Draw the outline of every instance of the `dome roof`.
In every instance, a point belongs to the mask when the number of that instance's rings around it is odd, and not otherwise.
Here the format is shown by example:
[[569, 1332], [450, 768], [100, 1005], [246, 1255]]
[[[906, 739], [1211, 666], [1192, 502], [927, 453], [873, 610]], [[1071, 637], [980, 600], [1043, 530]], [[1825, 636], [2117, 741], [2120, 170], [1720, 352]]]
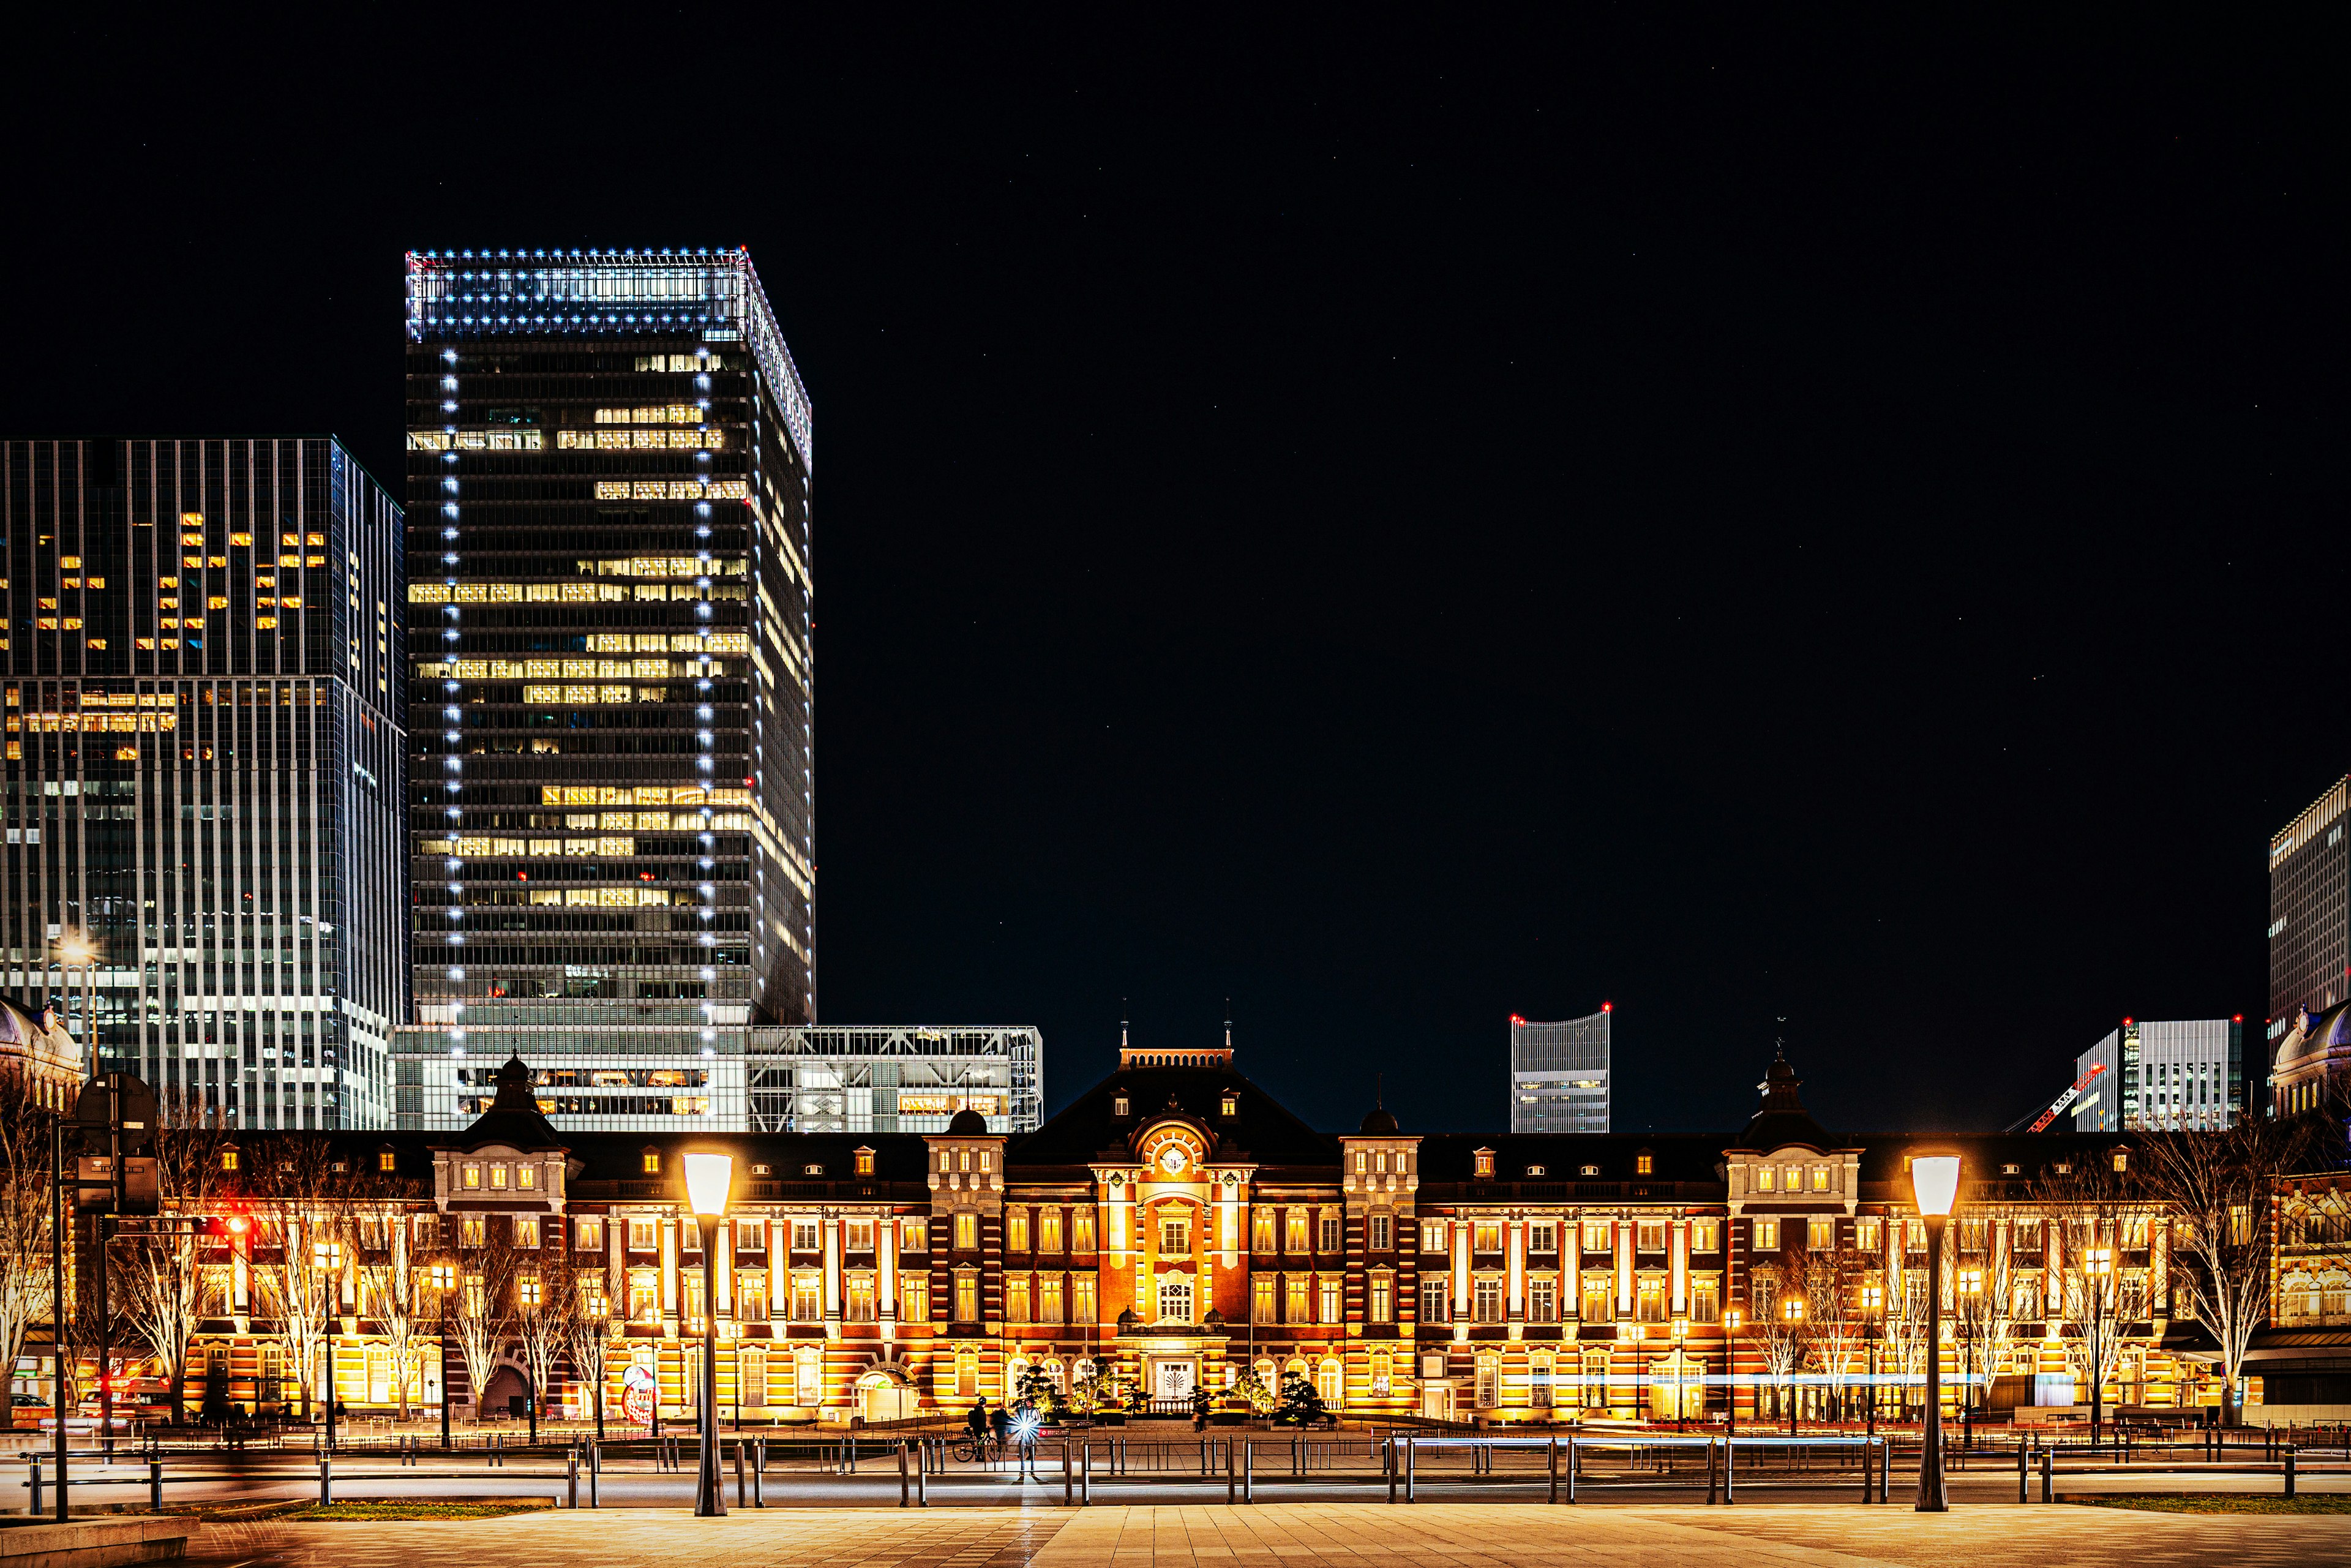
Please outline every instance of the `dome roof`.
[[2296, 1014], [2294, 1028], [2280, 1045], [2273, 1070], [2281, 1072], [2304, 1061], [2325, 1059], [2332, 1050], [2351, 1048], [2351, 1002], [2345, 1002], [2314, 1015], [2305, 1008]]
[[78, 1059], [79, 1046], [57, 1016], [43, 1009], [32, 1009], [10, 998], [0, 996], [0, 1050], [26, 1055], [41, 1050], [57, 1057]]
[[5, 998], [0, 998], [0, 1046], [28, 1046], [45, 1031], [37, 1018], [28, 1014], [19, 1006]]
[[1400, 1133], [1400, 1126], [1395, 1117], [1382, 1107], [1375, 1107], [1374, 1111], [1366, 1114], [1359, 1128], [1359, 1134], [1372, 1135], [1389, 1135]]
[[1766, 1151], [1799, 1145], [1823, 1153], [1839, 1146], [1832, 1135], [1814, 1120], [1803, 1106], [1798, 1093], [1801, 1082], [1782, 1053], [1768, 1067], [1761, 1105], [1732, 1147], [1740, 1150]]
[[981, 1113], [967, 1106], [955, 1113], [946, 1131], [952, 1135], [965, 1135], [986, 1134], [989, 1130], [985, 1118]]

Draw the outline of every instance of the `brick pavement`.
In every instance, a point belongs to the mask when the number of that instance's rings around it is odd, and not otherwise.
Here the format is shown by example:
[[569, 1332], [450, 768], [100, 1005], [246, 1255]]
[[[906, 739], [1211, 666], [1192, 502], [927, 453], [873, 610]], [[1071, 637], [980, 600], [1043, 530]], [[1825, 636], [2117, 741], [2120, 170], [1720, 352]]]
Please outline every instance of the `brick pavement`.
[[1284, 1568], [1320, 1564], [1442, 1564], [1462, 1568], [1782, 1568], [1797, 1563], [1844, 1568], [2071, 1568], [2128, 1559], [2135, 1568], [2276, 1568], [2351, 1561], [2351, 1518], [2165, 1515], [2059, 1506], [1967, 1506], [1943, 1516], [1919, 1516], [1906, 1508], [1781, 1504], [1736, 1508], [1460, 1504], [1299, 1503], [1250, 1506], [1104, 1506], [1090, 1509], [767, 1510], [702, 1521], [674, 1510], [549, 1512], [495, 1521], [212, 1526], [197, 1540], [190, 1563], [207, 1568], [467, 1568], [485, 1562], [693, 1568], [781, 1563], [823, 1568]]

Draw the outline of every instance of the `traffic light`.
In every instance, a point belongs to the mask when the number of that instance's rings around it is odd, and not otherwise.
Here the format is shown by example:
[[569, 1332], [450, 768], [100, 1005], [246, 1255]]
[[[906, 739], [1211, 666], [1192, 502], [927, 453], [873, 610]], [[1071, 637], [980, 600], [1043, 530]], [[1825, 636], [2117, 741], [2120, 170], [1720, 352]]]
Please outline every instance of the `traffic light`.
[[207, 1217], [204, 1226], [204, 1233], [208, 1239], [225, 1244], [234, 1244], [248, 1236], [253, 1226], [250, 1217], [240, 1211], [232, 1210]]

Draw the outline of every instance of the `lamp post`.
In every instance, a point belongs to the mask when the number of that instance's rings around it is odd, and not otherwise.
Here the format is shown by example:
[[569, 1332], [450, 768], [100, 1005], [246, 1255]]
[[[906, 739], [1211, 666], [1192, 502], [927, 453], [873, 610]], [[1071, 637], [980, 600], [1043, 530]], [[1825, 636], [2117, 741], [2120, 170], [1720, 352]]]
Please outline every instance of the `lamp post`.
[[1942, 1457], [1939, 1399], [1940, 1241], [1957, 1196], [1960, 1162], [1957, 1155], [1917, 1155], [1910, 1162], [1915, 1201], [1928, 1230], [1928, 1332], [1926, 1352], [1926, 1404], [1916, 1507], [1917, 1511], [1947, 1511], [1949, 1507]]
[[2103, 1385], [2103, 1363], [2114, 1327], [2108, 1309], [2107, 1291], [2113, 1273], [2113, 1249], [2094, 1245], [2083, 1249], [2083, 1270], [2086, 1282], [2085, 1308], [2088, 1372], [2092, 1403], [2091, 1449], [2095, 1455], [2100, 1442]]
[[455, 1280], [454, 1265], [435, 1264], [431, 1267], [429, 1277], [439, 1297], [441, 1323], [438, 1338], [440, 1363], [440, 1402], [441, 1447], [446, 1452], [452, 1446], [449, 1376], [449, 1304]]
[[[604, 1396], [608, 1351], [600, 1348], [597, 1358], [592, 1396], [595, 1439], [600, 1446], [604, 1440], [602, 1400]], [[605, 1326], [610, 1315], [609, 1300], [601, 1291], [588, 1301], [587, 1315], [597, 1327], [595, 1331], [601, 1342], [609, 1332]]]
[[[1798, 1436], [1800, 1368], [1802, 1364], [1792, 1349], [1789, 1362], [1790, 1380], [1788, 1388], [1790, 1432], [1791, 1438]], [[1792, 1295], [1782, 1301], [1782, 1315], [1792, 1337], [1800, 1332], [1804, 1316], [1804, 1302], [1802, 1297]]]
[[1958, 1297], [1966, 1304], [1958, 1306], [1960, 1313], [1962, 1381], [1961, 1404], [1963, 1450], [1971, 1449], [1971, 1416], [1976, 1389], [1973, 1355], [1979, 1343], [1977, 1336], [1981, 1319], [1980, 1302], [1983, 1291], [1983, 1271], [1980, 1268], [1960, 1269], [1956, 1284]]
[[1726, 1437], [1736, 1437], [1736, 1338], [1743, 1319], [1743, 1309], [1734, 1305], [1727, 1309], [1725, 1316], [1726, 1343], [1725, 1389], [1726, 1393]]
[[1884, 1308], [1884, 1286], [1871, 1282], [1862, 1287], [1865, 1337], [1868, 1346], [1869, 1370], [1865, 1401], [1866, 1435], [1874, 1440], [1879, 1392], [1878, 1373], [1878, 1348]]
[[697, 1409], [700, 1460], [695, 1514], [700, 1517], [721, 1516], [726, 1511], [719, 1477], [716, 1406], [716, 1318], [715, 1259], [716, 1234], [726, 1207], [732, 1170], [732, 1155], [715, 1153], [687, 1153], [683, 1157], [688, 1200], [700, 1231], [704, 1261], [703, 1338], [705, 1350]]

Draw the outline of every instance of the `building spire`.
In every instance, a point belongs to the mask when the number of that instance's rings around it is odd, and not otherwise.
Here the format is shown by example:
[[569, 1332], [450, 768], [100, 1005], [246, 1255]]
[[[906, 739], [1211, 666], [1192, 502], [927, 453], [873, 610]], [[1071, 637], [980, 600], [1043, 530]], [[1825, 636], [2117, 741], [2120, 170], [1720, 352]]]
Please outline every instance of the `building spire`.
[[1129, 1047], [1129, 1020], [1127, 1015], [1126, 998], [1122, 998], [1121, 1041], [1122, 1052]]
[[1233, 1048], [1230, 1001], [1228, 996], [1226, 999], [1225, 1035], [1225, 1048], [1228, 1055]]

